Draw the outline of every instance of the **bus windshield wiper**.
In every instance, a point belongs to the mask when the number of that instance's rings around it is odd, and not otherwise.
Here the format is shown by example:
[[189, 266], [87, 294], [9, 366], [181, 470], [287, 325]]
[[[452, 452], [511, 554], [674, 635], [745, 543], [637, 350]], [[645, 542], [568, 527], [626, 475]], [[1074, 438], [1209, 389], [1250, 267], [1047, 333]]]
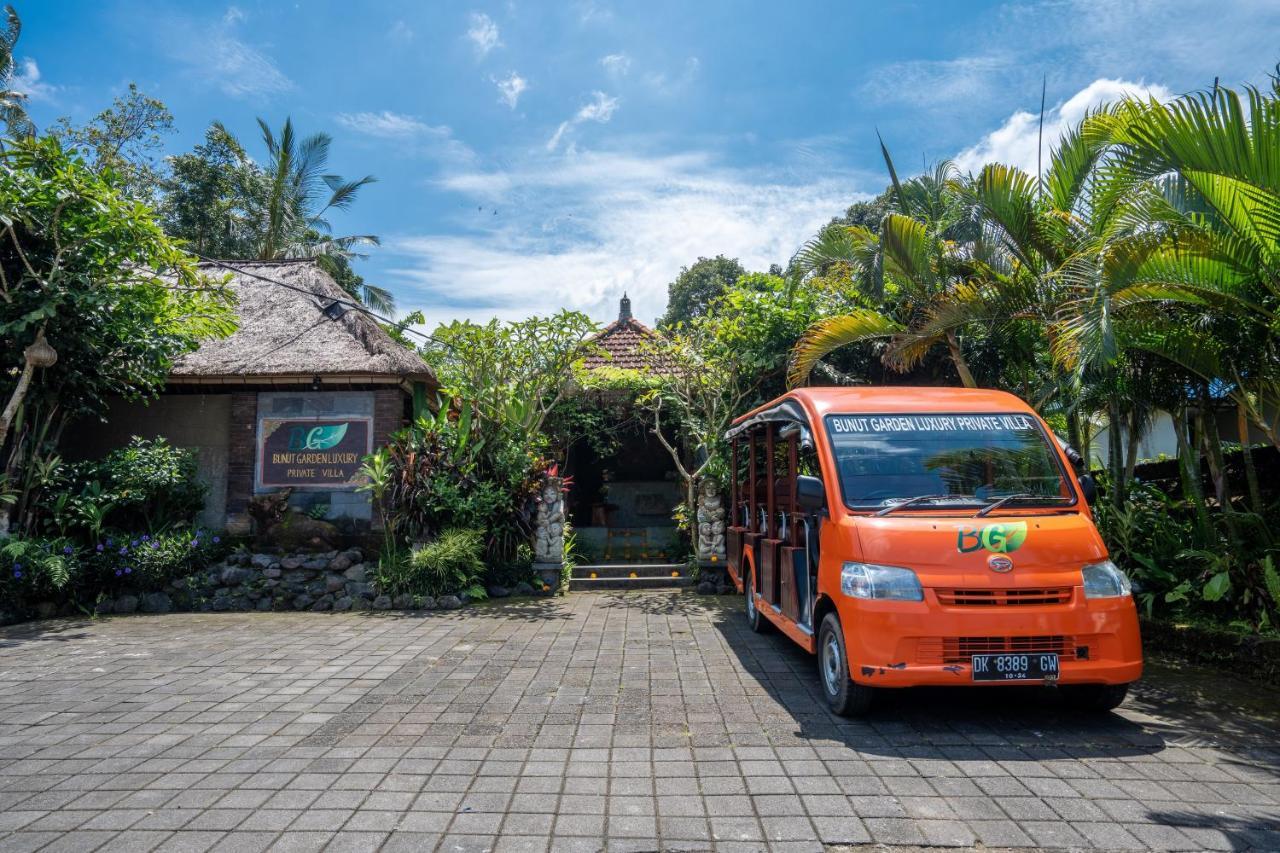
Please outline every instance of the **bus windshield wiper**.
[[984, 517], [1008, 503], [1012, 501], [1033, 499], [1038, 501], [1055, 502], [1069, 501], [1071, 499], [1060, 496], [1042, 495], [1027, 493], [1016, 493], [1003, 496], [988, 504], [975, 513], [975, 517]]
[[958, 498], [969, 497], [964, 495], [946, 494], [927, 494], [923, 495], [918, 495], [896, 503], [891, 504], [875, 512], [873, 515], [878, 517], [887, 515], [897, 510], [905, 508], [926, 501], [960, 497]]

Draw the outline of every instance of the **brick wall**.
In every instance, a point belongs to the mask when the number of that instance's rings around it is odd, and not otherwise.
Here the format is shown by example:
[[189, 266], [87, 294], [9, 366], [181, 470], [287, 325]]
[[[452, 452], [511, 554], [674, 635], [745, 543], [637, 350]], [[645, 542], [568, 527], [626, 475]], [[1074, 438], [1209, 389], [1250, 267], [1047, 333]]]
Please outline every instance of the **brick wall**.
[[392, 433], [406, 426], [406, 408], [408, 397], [400, 389], [381, 389], [374, 392], [373, 449], [385, 446]]
[[253, 494], [256, 444], [257, 392], [238, 392], [231, 395], [230, 433], [228, 444], [227, 497], [226, 502], [228, 531], [235, 533], [248, 533], [250, 521], [247, 510]]

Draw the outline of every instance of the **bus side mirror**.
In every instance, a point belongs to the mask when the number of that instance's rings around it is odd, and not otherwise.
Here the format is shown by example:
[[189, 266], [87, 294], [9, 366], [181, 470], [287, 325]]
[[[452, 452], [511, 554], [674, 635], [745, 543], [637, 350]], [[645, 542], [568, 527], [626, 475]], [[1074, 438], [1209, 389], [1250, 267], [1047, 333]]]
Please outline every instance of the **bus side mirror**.
[[1098, 494], [1097, 484], [1092, 475], [1087, 473], [1080, 475], [1078, 479], [1083, 496], [1087, 504], [1092, 505], [1096, 502]]
[[807, 513], [816, 513], [826, 508], [826, 497], [825, 486], [820, 478], [804, 475], [798, 475], [796, 479], [796, 498], [800, 509]]

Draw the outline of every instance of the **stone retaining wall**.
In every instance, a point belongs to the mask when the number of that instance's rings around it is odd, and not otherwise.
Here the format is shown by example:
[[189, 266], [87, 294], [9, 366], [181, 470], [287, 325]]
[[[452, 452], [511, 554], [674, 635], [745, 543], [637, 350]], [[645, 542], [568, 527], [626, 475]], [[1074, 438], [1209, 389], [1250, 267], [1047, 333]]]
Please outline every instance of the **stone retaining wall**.
[[[288, 555], [240, 552], [200, 572], [170, 582], [162, 592], [142, 592], [126, 591], [98, 603], [96, 613], [115, 613], [188, 611], [205, 612], [247, 611], [313, 611], [458, 609], [468, 602], [465, 595], [443, 595], [439, 599], [404, 594], [393, 597], [379, 592], [374, 582], [374, 565], [365, 563], [360, 549]], [[504, 597], [513, 593], [499, 586], [488, 589], [490, 597]], [[530, 596], [534, 588], [522, 582], [513, 592]]]

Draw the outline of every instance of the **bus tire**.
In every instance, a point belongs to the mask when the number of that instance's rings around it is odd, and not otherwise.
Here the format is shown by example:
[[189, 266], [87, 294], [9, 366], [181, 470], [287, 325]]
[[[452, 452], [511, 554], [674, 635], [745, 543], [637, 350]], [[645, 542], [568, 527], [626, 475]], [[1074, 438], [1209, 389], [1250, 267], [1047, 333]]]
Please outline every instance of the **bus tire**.
[[761, 634], [768, 632], [772, 625], [768, 619], [761, 614], [755, 602], [754, 593], [754, 567], [750, 566], [745, 573], [744, 581], [745, 612], [748, 625], [753, 632]]
[[1068, 707], [1082, 712], [1097, 713], [1109, 712], [1121, 705], [1127, 695], [1129, 684], [1108, 685], [1100, 684], [1086, 684], [1082, 685], [1065, 685], [1059, 688], [1062, 692], [1063, 700]]
[[866, 714], [871, 708], [875, 692], [873, 688], [855, 683], [850, 677], [848, 659], [842, 627], [837, 614], [829, 613], [824, 618], [818, 635], [818, 671], [823, 693], [829, 707], [836, 714], [847, 717], [854, 717]]

